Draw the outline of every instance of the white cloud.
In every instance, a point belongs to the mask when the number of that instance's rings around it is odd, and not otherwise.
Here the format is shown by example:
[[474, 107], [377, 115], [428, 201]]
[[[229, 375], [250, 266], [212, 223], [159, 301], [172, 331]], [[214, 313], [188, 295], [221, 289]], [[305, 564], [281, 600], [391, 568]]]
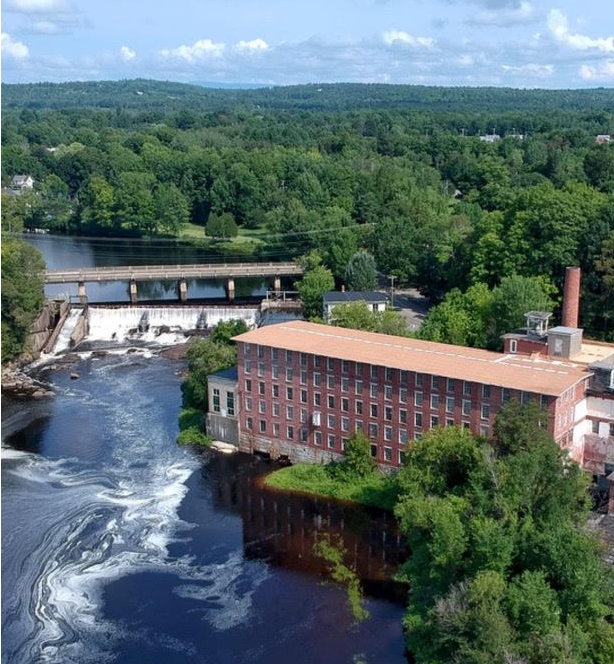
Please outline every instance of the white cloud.
[[474, 60], [473, 59], [470, 55], [464, 54], [457, 59], [457, 63], [462, 66], [467, 67], [465, 66], [470, 66], [474, 64]]
[[539, 16], [532, 4], [526, 0], [522, 0], [517, 6], [514, 6], [510, 9], [489, 9], [481, 11], [467, 19], [465, 22], [474, 25], [485, 25], [501, 27], [505, 27], [513, 25], [531, 23], [538, 19]]
[[2, 32], [0, 38], [0, 49], [2, 53], [16, 60], [22, 60], [28, 57], [29, 53], [28, 47], [22, 42], [13, 40], [11, 36], [7, 33]]
[[214, 42], [210, 39], [197, 40], [192, 46], [182, 45], [173, 49], [164, 49], [160, 51], [160, 55], [165, 58], [173, 58], [182, 59], [188, 62], [193, 63], [207, 57], [221, 57], [226, 47], [225, 43], [218, 43]]
[[248, 41], [242, 40], [238, 42], [234, 45], [235, 50], [242, 52], [248, 52], [265, 51], [270, 49], [269, 44], [262, 39], [258, 38]]
[[71, 11], [69, 7], [63, 0], [5, 0], [4, 10], [17, 13], [30, 14], [59, 13]]
[[529, 75], [541, 78], [545, 78], [551, 76], [555, 70], [554, 65], [550, 64], [545, 64], [545, 65], [534, 63], [530, 63], [523, 65], [509, 65], [505, 64], [501, 65], [501, 70], [515, 74]]
[[597, 81], [614, 82], [614, 60], [608, 60], [598, 66], [582, 65], [579, 72], [582, 79], [589, 81]]
[[136, 52], [128, 47], [129, 46], [122, 46], [120, 49], [120, 53], [122, 58], [126, 61], [128, 62], [132, 60], [136, 57]]
[[435, 39], [428, 37], [416, 37], [404, 31], [394, 30], [383, 32], [382, 39], [388, 45], [392, 45], [398, 43], [408, 45], [414, 47], [418, 47], [431, 48], [435, 43]]
[[576, 50], [597, 50], [607, 52], [614, 52], [614, 36], [594, 38], [578, 33], [571, 33], [569, 30], [568, 18], [558, 9], [552, 9], [548, 14], [547, 22], [550, 31], [556, 40]]

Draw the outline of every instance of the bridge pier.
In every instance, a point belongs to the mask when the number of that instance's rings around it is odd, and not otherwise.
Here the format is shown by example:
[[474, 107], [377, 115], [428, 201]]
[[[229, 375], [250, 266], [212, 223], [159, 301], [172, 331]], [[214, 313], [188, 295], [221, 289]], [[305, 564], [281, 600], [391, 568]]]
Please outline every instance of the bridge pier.
[[178, 282], [178, 288], [179, 298], [182, 303], [186, 303], [188, 296], [188, 290], [187, 281], [184, 279], [180, 279]]
[[227, 296], [229, 301], [231, 302], [234, 300], [235, 296], [235, 284], [233, 276], [228, 278], [227, 287]]
[[137, 282], [135, 280], [131, 280], [129, 286], [129, 291], [130, 303], [132, 304], [136, 304], [138, 300]]
[[278, 291], [277, 292], [281, 291], [281, 280], [280, 276], [276, 275], [274, 278], [274, 291]]
[[87, 304], [87, 295], [86, 291], [85, 282], [83, 281], [79, 281], [78, 284], [78, 295], [80, 303], [84, 305]]

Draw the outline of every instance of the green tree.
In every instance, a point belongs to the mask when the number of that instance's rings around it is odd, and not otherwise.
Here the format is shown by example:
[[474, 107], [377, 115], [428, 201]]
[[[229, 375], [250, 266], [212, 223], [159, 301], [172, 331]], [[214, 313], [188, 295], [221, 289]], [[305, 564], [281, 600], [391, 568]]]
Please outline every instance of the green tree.
[[191, 344], [186, 356], [188, 369], [186, 379], [182, 385], [183, 403], [185, 407], [197, 408], [203, 411], [207, 411], [208, 405], [208, 386], [207, 379], [208, 375], [222, 369], [230, 367], [236, 364], [236, 349], [234, 345], [206, 340], [197, 340]]
[[45, 264], [39, 251], [23, 241], [14, 239], [5, 239], [2, 243], [2, 296], [1, 319], [2, 343], [2, 362], [13, 359], [26, 349], [25, 344], [31, 326], [42, 306], [44, 299], [43, 291]]
[[329, 321], [331, 325], [347, 328], [369, 331], [373, 332], [377, 330], [377, 319], [375, 315], [364, 301], [356, 301], [335, 306], [332, 310]]
[[307, 319], [312, 318], [321, 317], [323, 304], [322, 299], [325, 292], [333, 290], [335, 285], [333, 276], [331, 271], [322, 265], [321, 257], [316, 252], [312, 252], [301, 260], [305, 271], [301, 280], [294, 283], [297, 290], [302, 304], [303, 314]]
[[92, 176], [85, 187], [83, 194], [83, 207], [81, 219], [84, 224], [102, 232], [117, 228], [117, 220], [114, 214], [115, 202], [115, 193], [113, 188], [103, 177], [97, 176]]
[[360, 477], [366, 477], [375, 471], [376, 465], [375, 461], [371, 455], [370, 444], [370, 440], [362, 430], [358, 430], [349, 436], [344, 453], [344, 459], [340, 463], [345, 471]]
[[153, 196], [155, 209], [155, 215], [158, 231], [170, 235], [175, 235], [179, 233], [181, 229], [189, 220], [189, 206], [186, 198], [181, 192], [178, 187], [171, 183], [162, 183], [155, 188]]
[[377, 285], [375, 260], [372, 254], [364, 250], [361, 250], [352, 255], [345, 270], [345, 280], [347, 288], [352, 291], [372, 291], [376, 289]]
[[238, 227], [232, 215], [228, 212], [225, 212], [221, 214], [210, 213], [205, 229], [207, 236], [220, 240], [227, 240], [237, 236], [238, 232]]
[[213, 342], [228, 345], [233, 345], [232, 338], [248, 331], [248, 327], [245, 321], [241, 319], [233, 319], [225, 321], [220, 321], [213, 329], [210, 339]]

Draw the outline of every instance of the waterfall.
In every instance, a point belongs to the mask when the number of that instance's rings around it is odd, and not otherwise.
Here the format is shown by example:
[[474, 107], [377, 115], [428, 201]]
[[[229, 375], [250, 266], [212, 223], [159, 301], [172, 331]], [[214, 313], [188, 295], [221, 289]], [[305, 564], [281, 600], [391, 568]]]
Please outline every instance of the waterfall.
[[71, 309], [67, 317], [57, 338], [53, 349], [53, 353], [59, 353], [69, 348], [70, 342], [70, 337], [77, 323], [79, 317], [82, 311], [79, 307], [74, 309]]
[[212, 328], [219, 322], [234, 319], [243, 319], [249, 327], [254, 327], [259, 323], [260, 317], [259, 309], [255, 307], [217, 307], [213, 306], [193, 307], [136, 306], [114, 307], [90, 306], [89, 311], [89, 332], [86, 340], [116, 341], [120, 342], [128, 340], [139, 339], [145, 341], [154, 341], [165, 344], [176, 343], [184, 340], [184, 333], [192, 330]]

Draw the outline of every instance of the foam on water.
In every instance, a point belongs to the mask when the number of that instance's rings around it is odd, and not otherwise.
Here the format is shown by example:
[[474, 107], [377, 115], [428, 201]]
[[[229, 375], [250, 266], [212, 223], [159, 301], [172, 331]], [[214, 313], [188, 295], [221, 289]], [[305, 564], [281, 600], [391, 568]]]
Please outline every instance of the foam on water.
[[[240, 551], [232, 552], [224, 563], [197, 566], [189, 557], [171, 559], [167, 546], [192, 527], [180, 519], [177, 512], [187, 490], [186, 481], [201, 463], [193, 454], [178, 447], [159, 413], [159, 405], [142, 384], [142, 370], [115, 373], [130, 360], [119, 356], [107, 363], [93, 363], [91, 371], [104, 386], [103, 397], [95, 397], [86, 389], [71, 391], [69, 398], [86, 409], [95, 409], [100, 419], [100, 437], [118, 440], [107, 459], [98, 465], [71, 459], [51, 459], [2, 447], [3, 481], [11, 485], [10, 498], [5, 508], [12, 513], [2, 533], [3, 546], [15, 538], [25, 539], [24, 556], [13, 556], [3, 569], [3, 579], [11, 579], [12, 586], [3, 608], [6, 664], [28, 662], [105, 662], [114, 641], [122, 637], [113, 624], [103, 621], [99, 614], [103, 589], [110, 581], [132, 573], [148, 571], [173, 573], [184, 581], [176, 591], [202, 603], [203, 618], [220, 630], [247, 620], [251, 605], [251, 592], [244, 589], [244, 563]], [[249, 578], [252, 590], [267, 577], [266, 566], [261, 564]], [[21, 523], [28, 523], [25, 535]]]
[[57, 338], [56, 342], [53, 349], [53, 353], [58, 353], [67, 350], [70, 344], [70, 338], [76, 326], [78, 319], [82, 312], [78, 307], [70, 311]]

